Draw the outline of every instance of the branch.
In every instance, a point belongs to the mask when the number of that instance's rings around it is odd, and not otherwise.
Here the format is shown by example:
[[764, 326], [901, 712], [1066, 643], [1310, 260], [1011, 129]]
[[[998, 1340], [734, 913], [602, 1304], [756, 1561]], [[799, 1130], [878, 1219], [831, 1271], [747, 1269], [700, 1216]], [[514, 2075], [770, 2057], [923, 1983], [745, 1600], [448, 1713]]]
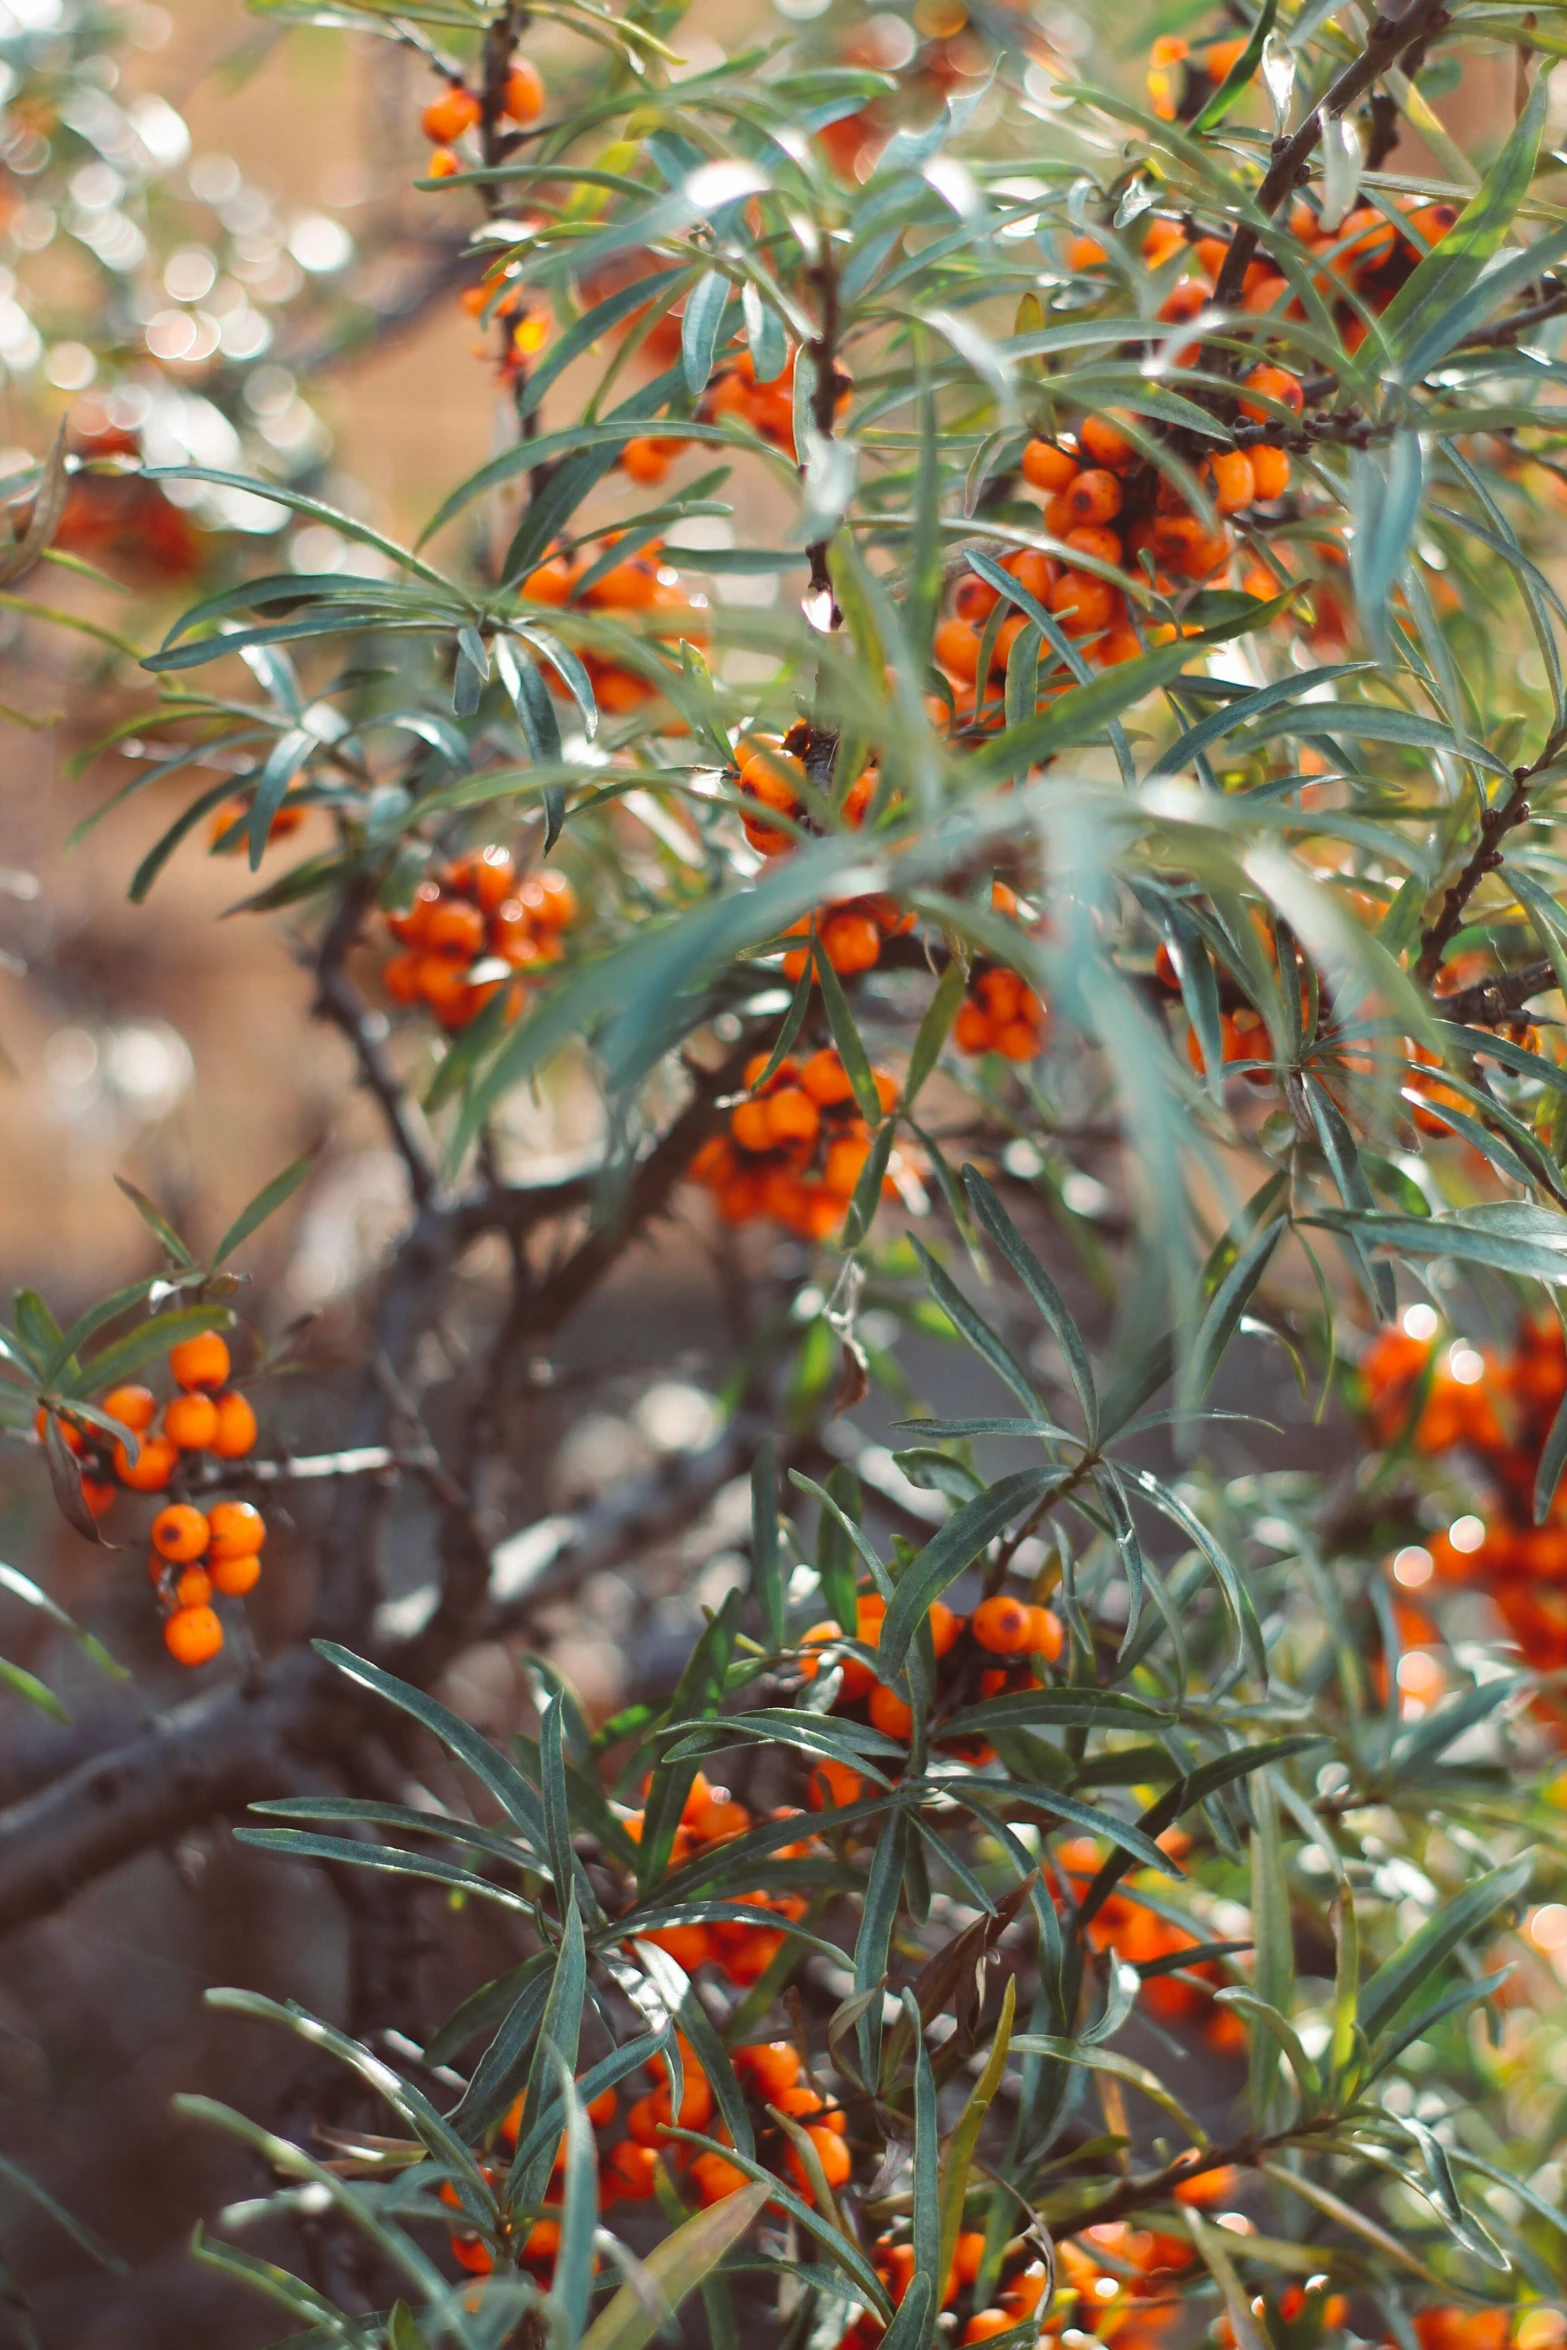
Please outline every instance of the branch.
[[1445, 893], [1440, 913], [1422, 934], [1421, 951], [1413, 975], [1428, 986], [1438, 973], [1446, 948], [1461, 925], [1469, 900], [1483, 877], [1504, 862], [1499, 843], [1508, 831], [1529, 819], [1531, 811], [1527, 794], [1530, 780], [1550, 755], [1551, 746], [1532, 767], [1515, 769], [1513, 785], [1507, 796], [1488, 805], [1482, 815], [1479, 840], [1464, 867]]
[[1558, 985], [1553, 965], [1543, 958], [1498, 977], [1488, 978], [1448, 996], [1435, 999], [1441, 1019], [1469, 1026], [1500, 1026], [1515, 1019], [1521, 1007], [1533, 996], [1550, 991]]
[[[1342, 116], [1411, 47], [1431, 37], [1448, 19], [1442, 0], [1410, 0], [1408, 4], [1374, 18], [1364, 52], [1337, 77], [1322, 100], [1292, 136], [1275, 141], [1271, 164], [1257, 191], [1256, 204], [1260, 211], [1272, 217], [1295, 189], [1320, 140], [1325, 116]], [[1258, 250], [1261, 232], [1248, 222], [1235, 229], [1213, 293], [1216, 307], [1238, 303], [1246, 271]]]
[[411, 1194], [417, 1206], [424, 1207], [436, 1189], [436, 1170], [421, 1126], [415, 1126], [406, 1093], [370, 1027], [368, 1012], [344, 970], [345, 957], [374, 898], [376, 884], [372, 876], [363, 875], [346, 891], [324, 935], [317, 955], [314, 1015], [334, 1024], [349, 1042], [358, 1063], [360, 1082], [374, 1095], [409, 1177]]

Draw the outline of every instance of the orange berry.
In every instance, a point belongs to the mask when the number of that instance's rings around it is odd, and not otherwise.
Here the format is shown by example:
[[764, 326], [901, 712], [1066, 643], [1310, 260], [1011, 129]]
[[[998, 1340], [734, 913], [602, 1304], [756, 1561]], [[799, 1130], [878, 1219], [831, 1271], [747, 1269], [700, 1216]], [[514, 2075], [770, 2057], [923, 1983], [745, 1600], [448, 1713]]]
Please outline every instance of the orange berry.
[[1251, 460], [1243, 450], [1221, 451], [1210, 459], [1204, 469], [1205, 484], [1211, 487], [1217, 511], [1225, 514], [1242, 510], [1254, 502], [1257, 492]]
[[1283, 496], [1289, 487], [1291, 478], [1291, 462], [1288, 452], [1272, 445], [1265, 444], [1254, 447], [1249, 453], [1258, 500], [1267, 501]]
[[[1304, 394], [1300, 378], [1289, 371], [1268, 363], [1263, 363], [1252, 369], [1245, 379], [1246, 388], [1288, 409], [1292, 414], [1299, 415], [1304, 407]], [[1270, 412], [1255, 399], [1250, 401], [1242, 399], [1239, 404], [1242, 414], [1257, 421], [1268, 422]]]
[[1032, 1632], [1031, 1611], [1024, 1603], [1007, 1594], [999, 1594], [982, 1602], [972, 1615], [971, 1626], [975, 1638], [981, 1647], [994, 1654], [1016, 1655], [1028, 1652]]
[[505, 84], [503, 111], [511, 121], [522, 124], [534, 121], [543, 110], [546, 95], [544, 82], [536, 66], [524, 56], [514, 60]]
[[822, 924], [820, 934], [823, 948], [833, 969], [841, 975], [851, 975], [874, 967], [880, 956], [881, 935], [875, 922], [869, 916], [851, 911], [843, 911], [829, 916]]
[[863, 1783], [860, 1774], [830, 1756], [817, 1763], [810, 1774], [807, 1791], [811, 1808], [821, 1810], [843, 1808], [857, 1801], [863, 1792]]
[[224, 1386], [230, 1372], [230, 1353], [225, 1341], [215, 1331], [207, 1331], [181, 1342], [170, 1351], [170, 1371], [180, 1387], [217, 1390]]
[[112, 1483], [84, 1476], [81, 1485], [82, 1495], [90, 1512], [94, 1518], [102, 1517], [114, 1501], [118, 1488]]
[[545, 930], [558, 931], [570, 926], [578, 918], [579, 902], [574, 887], [564, 874], [551, 870], [532, 876], [518, 891], [518, 898], [537, 924]]
[[425, 945], [431, 953], [474, 959], [481, 951], [485, 941], [485, 925], [483, 916], [478, 908], [464, 899], [448, 898], [431, 911], [425, 926]]
[[934, 1653], [937, 1658], [945, 1656], [955, 1643], [962, 1629], [962, 1620], [942, 1602], [936, 1601], [931, 1606], [928, 1617]]
[[522, 2247], [522, 2259], [531, 2266], [542, 2266], [553, 2262], [559, 2251], [561, 2230], [559, 2220], [542, 2218], [534, 2223]]
[[213, 1560], [239, 1558], [259, 1553], [266, 1539], [266, 1525], [261, 1513], [247, 1501], [220, 1501], [207, 1514], [207, 1524], [210, 1530], [210, 1555]]
[[913, 1729], [913, 1716], [910, 1706], [892, 1689], [879, 1682], [870, 1694], [869, 1715], [872, 1725], [889, 1737], [907, 1742]]
[[253, 1449], [258, 1432], [256, 1414], [248, 1399], [240, 1393], [230, 1390], [217, 1395], [214, 1400], [215, 1428], [209, 1447], [221, 1458], [232, 1459], [244, 1457]]
[[959, 2233], [954, 2246], [953, 2261], [953, 2273], [958, 2283], [964, 2286], [971, 2286], [977, 2278], [984, 2254], [986, 2238], [982, 2231], [966, 2231]]
[[992, 2307], [977, 2312], [970, 2318], [961, 2338], [963, 2345], [978, 2344], [1011, 2329], [1016, 2321], [1008, 2311], [1000, 2307]]
[[179, 1460], [178, 1448], [162, 1436], [143, 1438], [135, 1464], [130, 1461], [125, 1445], [115, 1443], [112, 1456], [116, 1475], [124, 1486], [140, 1492], [158, 1492], [166, 1488]]
[[176, 1503], [167, 1506], [154, 1517], [151, 1529], [152, 1545], [161, 1557], [172, 1562], [183, 1563], [198, 1559], [208, 1550], [211, 1532], [208, 1519], [202, 1511], [189, 1504]]
[[[711, 2116], [713, 2109], [713, 2094], [707, 2077], [688, 2055], [685, 2060], [681, 2103], [679, 2111], [679, 2127], [701, 2130]], [[667, 2079], [644, 2103], [651, 2103], [657, 2124], [667, 2127], [675, 2118]], [[633, 2138], [640, 2136], [640, 2132], [632, 2131]]]
[[1121, 510], [1123, 495], [1119, 478], [1107, 469], [1093, 468], [1080, 473], [1063, 493], [1068, 510], [1077, 524], [1099, 525], [1111, 522]]
[[1064, 1630], [1060, 1620], [1050, 1608], [1036, 1605], [1028, 1609], [1029, 1629], [1027, 1648], [1029, 1653], [1041, 1656], [1053, 1664], [1060, 1656], [1064, 1647]]
[[978, 1003], [966, 1001], [960, 1008], [954, 1021], [953, 1033], [956, 1044], [962, 1052], [976, 1057], [990, 1051], [992, 1043], [992, 1022], [990, 1017]]
[[460, 85], [454, 85], [425, 107], [421, 120], [424, 135], [437, 146], [449, 146], [481, 120], [483, 110], [478, 97]]
[[1205, 2208], [1222, 2204], [1231, 2199], [1236, 2190], [1239, 2174], [1234, 2165], [1221, 2165], [1177, 2184], [1173, 2190], [1173, 2201], [1188, 2207]]
[[[432, 153], [427, 164], [427, 176], [436, 180], [458, 175], [462, 168], [460, 160], [450, 148], [438, 147]], [[475, 2238], [470, 2247], [473, 2252], [482, 2255], [483, 2265], [487, 2270], [490, 2265], [490, 2255]], [[452, 2242], [460, 2260], [466, 2256], [459, 2246], [460, 2240], [454, 2237]]]
[[212, 1445], [218, 1426], [217, 1407], [210, 1396], [199, 1391], [181, 1394], [166, 1406], [164, 1414], [164, 1433], [181, 1451], [206, 1449]]
[[713, 1956], [712, 1936], [708, 1928], [701, 1924], [682, 1924], [651, 1930], [643, 1938], [665, 1951], [688, 1973], [693, 1973]]
[[980, 630], [968, 619], [953, 618], [941, 622], [935, 630], [933, 641], [934, 657], [941, 668], [962, 682], [972, 683], [979, 672]]
[[770, 1139], [775, 1145], [793, 1141], [808, 1142], [813, 1141], [820, 1127], [820, 1111], [817, 1104], [802, 1088], [789, 1086], [771, 1093], [765, 1103]]
[[251, 1554], [238, 1557], [213, 1559], [210, 1564], [212, 1586], [227, 1597], [244, 1597], [255, 1585], [261, 1575], [261, 1562], [258, 1556]]
[[785, 2039], [739, 2046], [732, 2053], [732, 2063], [738, 2078], [751, 2087], [763, 2102], [778, 2104], [784, 2094], [793, 2089], [801, 2074], [801, 2059], [794, 2045]]
[[187, 1667], [197, 1667], [209, 1661], [219, 1653], [223, 1644], [223, 1632], [220, 1620], [210, 1606], [204, 1604], [177, 1608], [164, 1623], [164, 1643], [176, 1661]]
[[627, 2139], [609, 2150], [601, 2171], [602, 2199], [607, 2202], [617, 2198], [636, 2201], [651, 2199], [655, 2191], [654, 2174], [658, 2157], [654, 2149]]
[[747, 2174], [718, 2154], [704, 2152], [692, 2163], [689, 2175], [691, 2184], [703, 2206], [710, 2206], [738, 2192], [750, 2183]]
[[[84, 1439], [78, 1426], [63, 1414], [56, 1414], [55, 1417], [63, 1440], [69, 1450], [76, 1454], [83, 1453]], [[50, 1415], [41, 1404], [34, 1415], [34, 1431], [41, 1442], [46, 1441], [46, 1430]]]
[[656, 484], [664, 478], [669, 468], [670, 459], [658, 440], [649, 436], [635, 436], [623, 444], [618, 461], [620, 467], [631, 480], [645, 486]]
[[853, 1087], [839, 1055], [831, 1048], [824, 1048], [813, 1054], [799, 1069], [799, 1082], [806, 1094], [820, 1107], [838, 1106], [853, 1099]]
[[[846, 2183], [852, 2172], [852, 2155], [842, 2135], [822, 2125], [806, 2124], [806, 2134], [817, 2154], [829, 2188], [837, 2188]], [[801, 2157], [791, 2144], [788, 2156], [789, 2166], [799, 2187], [809, 2200], [812, 2193]]]
[[1076, 552], [1088, 555], [1109, 565], [1120, 565], [1123, 555], [1122, 540], [1116, 532], [1104, 526], [1084, 525], [1074, 528], [1065, 534], [1064, 544]]
[[1095, 634], [1109, 626], [1119, 610], [1119, 598], [1116, 590], [1095, 575], [1074, 571], [1065, 571], [1051, 595], [1051, 608], [1061, 620], [1065, 632], [1071, 636]]
[[745, 1805], [735, 1799], [716, 1796], [686, 1815], [686, 1821], [695, 1842], [703, 1845], [729, 1840], [746, 1832], [751, 1824], [751, 1816]]
[[1119, 473], [1128, 469], [1136, 460], [1137, 452], [1133, 443], [1114, 421], [1117, 411], [1087, 416], [1078, 426], [1077, 439], [1084, 456], [1095, 466]]
[[198, 1565], [190, 1565], [182, 1570], [175, 1583], [175, 1596], [180, 1608], [205, 1606], [211, 1597], [213, 1585], [206, 1571]]
[[1067, 266], [1075, 271], [1086, 271], [1098, 267], [1108, 259], [1106, 250], [1094, 237], [1084, 234], [1072, 240], [1067, 249]]
[[1021, 471], [1032, 486], [1052, 494], [1065, 490], [1077, 477], [1079, 470], [1078, 462], [1055, 443], [1034, 437], [1025, 445], [1021, 460]]
[[156, 1399], [148, 1388], [135, 1384], [117, 1386], [102, 1399], [101, 1409], [111, 1417], [138, 1434], [150, 1427], [157, 1410]]
[[1186, 248], [1187, 241], [1186, 234], [1179, 222], [1162, 217], [1154, 219], [1144, 236], [1141, 249], [1144, 262], [1151, 269], [1157, 269], [1175, 253]]
[[772, 1133], [769, 1102], [765, 1100], [749, 1100], [739, 1103], [731, 1114], [730, 1129], [734, 1139], [742, 1149], [756, 1153], [768, 1151], [772, 1146]]
[[1459, 215], [1457, 206], [1446, 202], [1437, 202], [1416, 209], [1409, 214], [1407, 224], [1428, 246], [1437, 244], [1446, 236], [1455, 224]]

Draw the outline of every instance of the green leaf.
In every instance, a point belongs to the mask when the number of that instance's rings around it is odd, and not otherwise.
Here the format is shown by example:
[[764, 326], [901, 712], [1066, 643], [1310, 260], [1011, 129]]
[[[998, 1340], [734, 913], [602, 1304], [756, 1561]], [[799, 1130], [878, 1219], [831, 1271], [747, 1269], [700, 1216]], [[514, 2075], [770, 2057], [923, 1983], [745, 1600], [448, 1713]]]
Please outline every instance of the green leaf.
[[1536, 1526], [1544, 1525], [1567, 1459], [1567, 1394], [1558, 1406], [1540, 1455], [1533, 1492], [1533, 1520]]
[[163, 1355], [186, 1338], [208, 1330], [231, 1328], [234, 1318], [231, 1309], [221, 1303], [181, 1308], [152, 1316], [92, 1356], [81, 1366], [83, 1384], [104, 1389], [115, 1387], [148, 1362]]
[[961, 1175], [974, 1215], [998, 1246], [1060, 1346], [1081, 1406], [1090, 1446], [1098, 1442], [1098, 1403], [1094, 1378], [1084, 1342], [1062, 1296], [1006, 1212], [997, 1195], [978, 1169], [966, 1163]]
[[271, 1217], [303, 1182], [316, 1163], [317, 1154], [312, 1150], [300, 1156], [269, 1182], [244, 1208], [220, 1241], [211, 1262], [214, 1271], [227, 1260], [259, 1226]]
[[1402, 2007], [1471, 1932], [1523, 1892], [1533, 1872], [1533, 1856], [1526, 1854], [1476, 1880], [1429, 1918], [1367, 1982], [1357, 2000], [1357, 2021], [1368, 2041], [1373, 2043]]
[[946, 2144], [941, 2164], [938, 2191], [941, 2223], [940, 2254], [934, 2274], [943, 2280], [950, 2272], [962, 2220], [971, 2171], [985, 2119], [1000, 2088], [1012, 2050], [1017, 1991], [1017, 1977], [1008, 1972], [999, 2017], [989, 2053], [983, 2069]]
[[686, 389], [694, 400], [705, 390], [712, 373], [717, 342], [731, 294], [730, 281], [720, 270], [710, 269], [697, 278], [685, 300], [682, 322], [682, 363]]
[[1420, 506], [1424, 472], [1420, 435], [1413, 430], [1396, 433], [1383, 450], [1351, 450], [1348, 502], [1355, 521], [1349, 560], [1356, 604], [1374, 648], [1382, 662], [1391, 663], [1388, 616], [1392, 590], [1405, 568], [1409, 544]]
[[643, 2350], [655, 2333], [746, 2233], [768, 2200], [772, 2182], [764, 2177], [700, 2212], [669, 2234], [647, 2255], [642, 2269], [655, 2290], [655, 2305], [650, 2308], [643, 2292], [629, 2282], [620, 2288], [582, 2337], [580, 2350]]
[[432, 1733], [477, 1778], [516, 1826], [538, 1861], [545, 1859], [547, 1845], [542, 1814], [537, 1797], [518, 1771], [480, 1733], [441, 1703], [332, 1641], [320, 1640], [312, 1643], [319, 1654], [351, 1680], [389, 1701]]
[[[1252, 1934], [1255, 1947], [1254, 1989], [1260, 2004], [1287, 2019], [1294, 1987], [1293, 1934], [1276, 1796], [1269, 1771], [1264, 1768], [1249, 1782], [1253, 1823], [1251, 1839], [1251, 1890]], [[1278, 2038], [1255, 2030], [1251, 2036], [1251, 2094], [1253, 2111], [1262, 2118], [1267, 2112], [1277, 2075]]]
[[1238, 1252], [1208, 1304], [1195, 1337], [1184, 1384], [1185, 1397], [1193, 1404], [1203, 1398], [1216, 1375], [1226, 1351], [1282, 1237], [1289, 1227], [1289, 1218], [1282, 1215], [1262, 1226]]
[[1391, 361], [1390, 379], [1403, 385], [1416, 381], [1428, 363], [1423, 354], [1430, 343], [1439, 354], [1445, 322], [1499, 251], [1530, 187], [1537, 161], [1546, 115], [1546, 76], [1538, 76], [1513, 130], [1482, 183], [1448, 234], [1422, 258], [1381, 316], [1380, 334]]
[[0, 1656], [0, 1684], [61, 1724], [69, 1727], [72, 1717], [63, 1703], [47, 1685], [24, 1668]]
[[123, 1177], [115, 1176], [116, 1185], [132, 1203], [143, 1220], [175, 1262], [186, 1269], [194, 1269], [197, 1261], [154, 1203], [133, 1184]]
[[880, 1125], [884, 1116], [869, 1060], [840, 979], [818, 934], [812, 940], [812, 957], [834, 1043], [853, 1089], [859, 1111], [873, 1129]]
[[924, 1271], [931, 1294], [954, 1326], [1015, 1396], [1038, 1415], [1037, 1424], [1042, 1435], [1050, 1425], [1043, 1403], [1031, 1378], [999, 1335], [976, 1310], [923, 1243], [915, 1238], [912, 1243]]
[[953, 1021], [965, 995], [965, 977], [961, 964], [954, 958], [943, 975], [921, 1021], [910, 1057], [903, 1090], [902, 1107], [910, 1110], [937, 1063]]

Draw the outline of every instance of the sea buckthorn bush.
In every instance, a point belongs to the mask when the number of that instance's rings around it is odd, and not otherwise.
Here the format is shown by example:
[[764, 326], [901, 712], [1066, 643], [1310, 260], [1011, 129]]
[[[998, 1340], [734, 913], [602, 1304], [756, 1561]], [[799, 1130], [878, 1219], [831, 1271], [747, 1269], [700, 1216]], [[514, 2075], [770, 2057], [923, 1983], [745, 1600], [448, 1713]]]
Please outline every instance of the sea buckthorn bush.
[[[367, 1302], [351, 1444], [302, 1457], [282, 1440], [276, 1385], [300, 1347], [229, 1263], [317, 1169], [308, 1156], [265, 1185], [206, 1259], [134, 1189], [162, 1270], [68, 1321], [27, 1290], [0, 1340], [0, 1411], [80, 1538], [144, 1553], [179, 1703], [85, 1793], [67, 1777], [0, 1825], [0, 1920], [40, 1916], [117, 1859], [217, 1816], [276, 1865], [368, 1873], [455, 1942], [482, 1910], [506, 1957], [433, 2029], [388, 2010], [361, 2032], [239, 1987], [213, 2003], [296, 2037], [329, 2072], [313, 2131], [188, 2097], [185, 2112], [251, 2149], [259, 2192], [203, 2230], [196, 2256], [323, 2344], [637, 2350], [655, 2336], [796, 2350], [1109, 2350], [1549, 2350], [1563, 2342], [1567, 1934], [1567, 1131], [1563, 530], [1561, 37], [1548, 12], [1406, 0], [1375, 14], [1272, 0], [1085, 19], [1066, 9], [829, 6], [748, 30], [657, 0], [417, 0], [405, 11], [265, 0], [263, 16], [398, 43], [422, 72], [420, 199], [461, 255], [449, 289], [493, 378], [500, 432], [409, 543], [278, 471], [123, 465], [137, 497], [258, 498], [338, 535], [351, 567], [270, 569], [218, 530], [199, 596], [113, 655], [135, 710], [102, 736], [103, 822], [154, 778], [179, 807], [129, 878], [139, 904], [201, 850], [249, 865], [248, 913], [280, 917], [401, 1163], [408, 1213]], [[673, 1217], [726, 1272], [707, 1468], [574, 1518], [511, 1526], [496, 1499], [571, 1317]], [[542, 1604], [725, 1499], [736, 1571], [687, 1610], [688, 1652], [603, 1706], [552, 1655]], [[536, 1702], [509, 1739], [474, 1726], [450, 1668], [510, 1638]], [[64, 454], [27, 476], [9, 577], [70, 551]], [[594, 1149], [565, 1165], [546, 1116], [568, 1073], [597, 1105]], [[414, 1602], [384, 1574], [388, 1524], [431, 1562]], [[310, 1481], [342, 1493], [313, 1536], [273, 1503]], [[156, 731], [159, 765], [122, 782], [115, 744]], [[273, 1621], [249, 1600], [267, 1566], [300, 1600]], [[320, 2245], [354, 2239], [357, 2284], [341, 2298]], [[6, 1588], [76, 1630], [42, 1585], [8, 1568]], [[458, 1291], [483, 1278], [495, 1311], [465, 1323]]]

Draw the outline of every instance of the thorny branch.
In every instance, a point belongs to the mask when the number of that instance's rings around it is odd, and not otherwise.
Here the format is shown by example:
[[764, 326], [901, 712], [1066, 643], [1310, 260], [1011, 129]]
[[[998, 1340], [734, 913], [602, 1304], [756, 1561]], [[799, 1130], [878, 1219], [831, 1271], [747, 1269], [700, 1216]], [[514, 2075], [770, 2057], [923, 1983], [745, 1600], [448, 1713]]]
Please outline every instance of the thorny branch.
[[1448, 944], [1461, 926], [1468, 902], [1484, 876], [1503, 864], [1502, 841], [1508, 832], [1528, 821], [1532, 813], [1527, 793], [1534, 778], [1556, 758], [1563, 738], [1559, 732], [1552, 736], [1537, 760], [1529, 766], [1514, 768], [1512, 788], [1506, 795], [1489, 804], [1482, 815], [1479, 839], [1467, 862], [1445, 893], [1438, 917], [1424, 930], [1414, 976], [1426, 986], [1436, 977]]

